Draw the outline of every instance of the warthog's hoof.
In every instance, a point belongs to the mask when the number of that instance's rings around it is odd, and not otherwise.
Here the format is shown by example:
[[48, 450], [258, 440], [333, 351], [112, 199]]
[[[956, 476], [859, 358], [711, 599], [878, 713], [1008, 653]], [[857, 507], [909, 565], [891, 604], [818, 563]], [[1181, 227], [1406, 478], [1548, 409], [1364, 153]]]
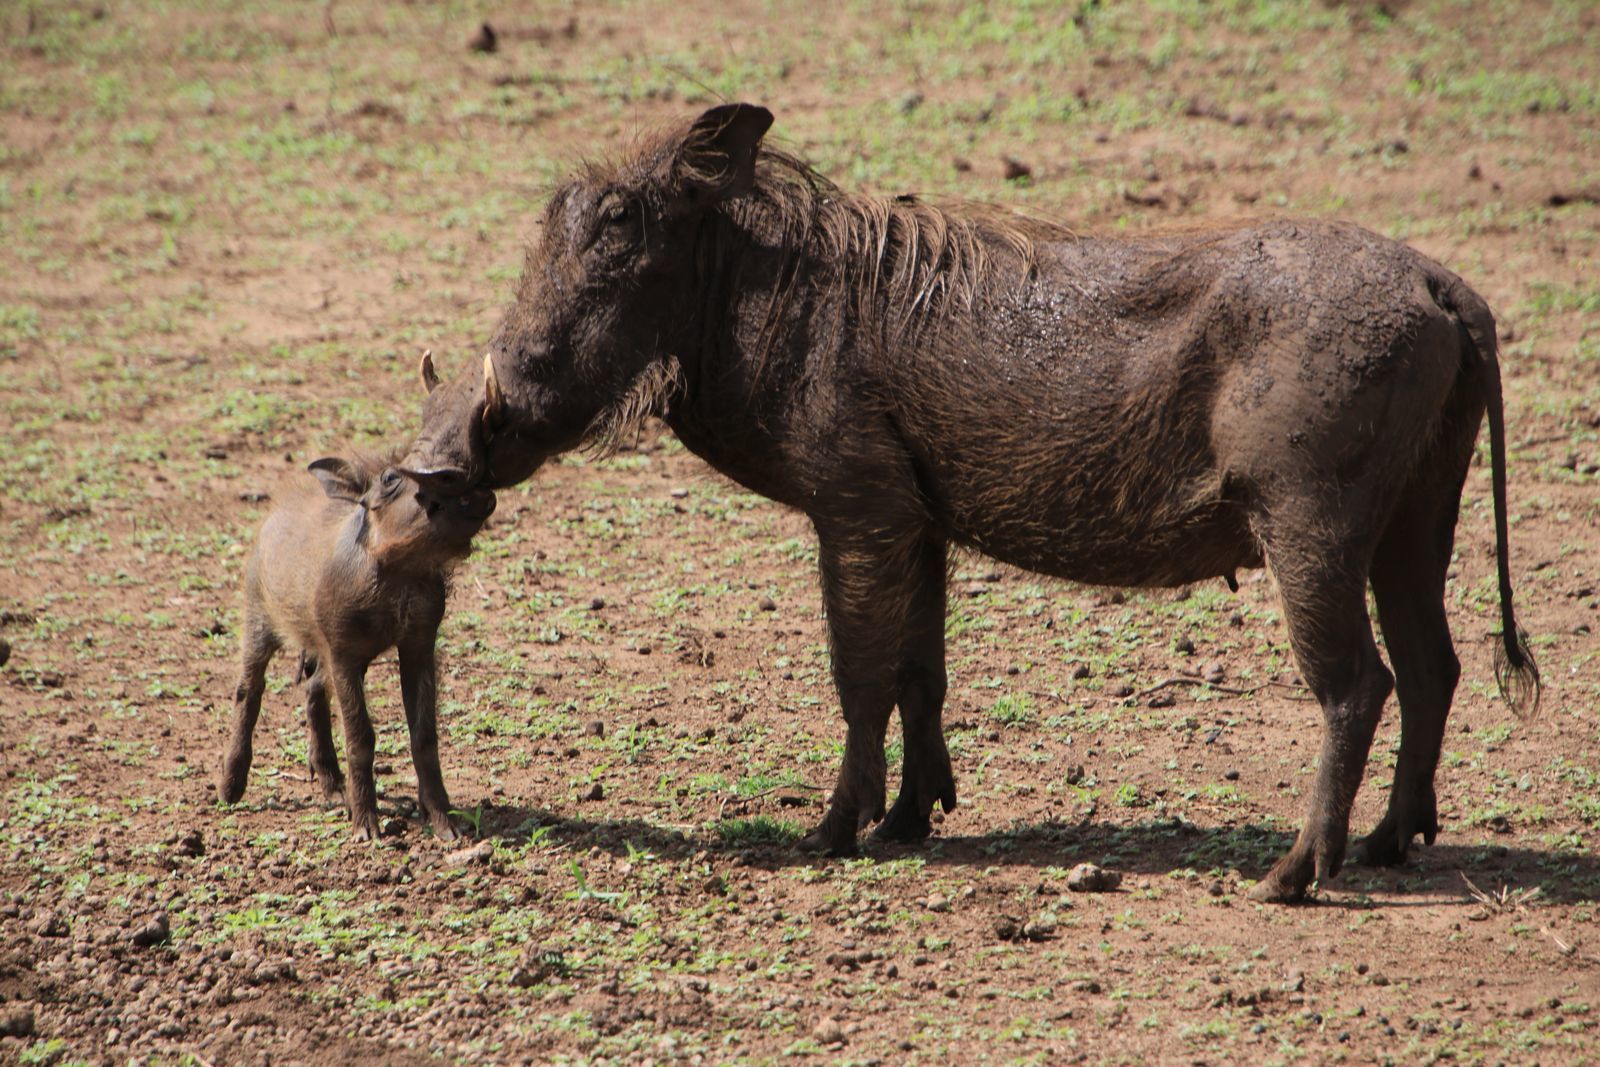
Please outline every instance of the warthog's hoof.
[[913, 844], [923, 841], [931, 834], [932, 828], [929, 812], [919, 813], [917, 802], [907, 793], [903, 792], [882, 821], [872, 832], [872, 836], [879, 841]]
[[439, 813], [430, 815], [429, 823], [436, 837], [442, 841], [451, 842], [459, 839], [463, 836], [454, 821], [448, 814]]
[[248, 753], [242, 759], [236, 758], [227, 760], [219, 770], [216, 782], [216, 787], [219, 799], [222, 803], [231, 804], [238, 802], [245, 792], [250, 760]]
[[376, 813], [371, 813], [353, 819], [352, 840], [356, 842], [376, 842], [380, 836]]
[[347, 802], [345, 791], [345, 784], [342, 778], [337, 776], [329, 778], [318, 776], [317, 781], [324, 803], [330, 805], [345, 806]]
[[1355, 860], [1362, 865], [1390, 867], [1405, 864], [1413, 840], [1420, 834], [1427, 845], [1434, 844], [1439, 828], [1431, 792], [1423, 803], [1416, 806], [1418, 811], [1397, 813], [1392, 809], [1370, 833], [1356, 845]]
[[805, 836], [795, 846], [800, 852], [836, 857], [851, 857], [857, 855], [858, 851], [855, 834], [848, 831], [841, 835], [830, 828], [829, 821], [825, 820], [823, 824]]

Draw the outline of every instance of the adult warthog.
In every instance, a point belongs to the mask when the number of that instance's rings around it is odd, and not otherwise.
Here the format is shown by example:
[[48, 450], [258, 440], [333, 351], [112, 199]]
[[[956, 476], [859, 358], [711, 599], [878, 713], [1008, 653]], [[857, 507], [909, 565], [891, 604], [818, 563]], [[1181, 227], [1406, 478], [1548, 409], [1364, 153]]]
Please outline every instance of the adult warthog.
[[[953, 808], [956, 788], [942, 732], [947, 551], [952, 542], [1044, 574], [1106, 586], [1179, 586], [1266, 564], [1278, 583], [1298, 665], [1324, 711], [1324, 738], [1306, 823], [1292, 848], [1257, 885], [1258, 899], [1293, 900], [1341, 867], [1353, 801], [1385, 699], [1398, 684], [1403, 736], [1387, 814], [1359, 848], [1364, 862], [1400, 863], [1417, 833], [1431, 843], [1438, 829], [1433, 778], [1459, 668], [1442, 604], [1459, 503], [1481, 418], [1489, 417], [1502, 624], [1496, 676], [1519, 714], [1537, 705], [1537, 670], [1514, 621], [1508, 570], [1502, 408], [1493, 316], [1458, 277], [1410, 249], [1347, 224], [1286, 219], [1105, 240], [999, 211], [845, 193], [793, 157], [761, 143], [773, 117], [760, 106], [720, 105], [610, 165], [590, 164], [552, 196], [517, 292], [480, 365], [445, 386], [425, 361], [426, 419], [406, 468], [447, 494], [523, 481], [550, 455], [624, 435], [646, 414], [660, 414], [686, 446], [739, 484], [807, 513], [816, 528], [835, 679], [848, 729], [845, 757], [826, 817], [801, 845], [846, 854], [865, 825], [891, 841], [925, 838], [934, 802]], [[904, 735], [903, 788], [885, 813], [885, 735], [897, 705]], [[1370, 581], [1395, 674], [1379, 660], [1364, 597]]]

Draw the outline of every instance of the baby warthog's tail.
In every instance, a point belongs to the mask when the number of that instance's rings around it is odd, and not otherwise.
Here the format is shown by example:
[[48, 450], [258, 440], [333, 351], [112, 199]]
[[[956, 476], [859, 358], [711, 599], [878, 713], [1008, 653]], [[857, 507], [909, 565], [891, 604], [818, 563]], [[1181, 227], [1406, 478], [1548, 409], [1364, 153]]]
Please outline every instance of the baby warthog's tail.
[[1497, 356], [1497, 337], [1493, 316], [1481, 298], [1453, 275], [1446, 275], [1435, 292], [1439, 303], [1456, 317], [1466, 337], [1470, 371], [1480, 376], [1486, 397], [1489, 430], [1499, 596], [1502, 626], [1494, 659], [1495, 676], [1501, 695], [1518, 718], [1535, 718], [1539, 711], [1542, 686], [1540, 674], [1529, 644], [1528, 634], [1515, 621], [1509, 561], [1509, 540], [1506, 487], [1506, 449], [1501, 376]]

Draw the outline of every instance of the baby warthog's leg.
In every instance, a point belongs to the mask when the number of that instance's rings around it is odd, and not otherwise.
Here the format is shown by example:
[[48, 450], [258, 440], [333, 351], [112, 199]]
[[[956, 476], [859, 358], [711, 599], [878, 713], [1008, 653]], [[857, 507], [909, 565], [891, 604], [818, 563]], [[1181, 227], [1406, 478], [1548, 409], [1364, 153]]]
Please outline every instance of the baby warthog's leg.
[[327, 673], [320, 659], [308, 652], [302, 655], [301, 671], [305, 681], [305, 710], [310, 768], [326, 802], [344, 805], [346, 801], [343, 775], [340, 769], [332, 737], [331, 710], [327, 686]]
[[229, 741], [219, 767], [216, 785], [219, 797], [225, 803], [236, 803], [243, 795], [253, 757], [253, 734], [258, 718], [265, 685], [265, 669], [280, 646], [263, 618], [247, 609], [241, 646], [241, 671], [234, 695], [234, 713]]
[[437, 836], [443, 840], [456, 840], [460, 835], [450, 815], [450, 802], [442, 777], [438, 754], [436, 716], [436, 693], [437, 677], [433, 641], [400, 646], [399, 661], [403, 699], [408, 722], [411, 752], [418, 780], [420, 808]]
[[357, 841], [376, 840], [379, 835], [373, 765], [374, 761], [375, 738], [364, 695], [365, 664], [341, 662], [336, 653], [327, 665], [334, 687], [344, 728], [346, 755], [349, 771], [346, 796], [353, 827], [353, 838]]

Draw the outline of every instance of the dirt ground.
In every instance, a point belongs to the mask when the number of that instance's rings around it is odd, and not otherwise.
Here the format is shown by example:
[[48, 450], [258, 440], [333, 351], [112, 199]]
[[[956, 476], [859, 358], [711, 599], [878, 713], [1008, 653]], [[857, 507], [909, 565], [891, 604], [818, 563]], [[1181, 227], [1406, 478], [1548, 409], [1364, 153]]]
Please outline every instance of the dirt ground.
[[[1586, 1063], [1600, 1059], [1600, 557], [1600, 8], [1582, 1], [1493, 5], [1436, 0], [1030, 4], [565, 4], [20, 2], [0, 14], [0, 659], [0, 1061], [24, 1063], [768, 1063]], [[1254, 905], [1244, 895], [1298, 827], [1320, 732], [1265, 577], [1153, 595], [1070, 588], [972, 557], [957, 560], [949, 622], [951, 690], [946, 720], [962, 801], [924, 848], [869, 846], [859, 860], [819, 861], [790, 846], [821, 814], [842, 747], [807, 522], [723, 481], [660, 431], [608, 461], [572, 457], [510, 492], [457, 579], [441, 642], [444, 777], [474, 841], [442, 844], [419, 821], [392, 656], [372, 669], [385, 836], [367, 847], [313, 793], [289, 658], [275, 666], [244, 803], [220, 808], [209, 784], [231, 707], [242, 559], [270, 505], [316, 456], [408, 439], [418, 421], [417, 353], [429, 346], [447, 374], [474, 357], [507, 298], [540, 202], [562, 172], [721, 98], [761, 101], [778, 115], [773, 135], [848, 186], [994, 201], [1106, 232], [1238, 214], [1341, 216], [1411, 243], [1464, 275], [1497, 309], [1506, 379], [1514, 584], [1546, 681], [1542, 717], [1518, 723], [1494, 695], [1490, 635], [1497, 626], [1487, 462], [1469, 476], [1448, 598], [1464, 671], [1438, 777], [1443, 834], [1401, 870], [1349, 868], [1300, 907]], [[1359, 833], [1382, 812], [1399, 738], [1391, 702], [1356, 809]], [[1067, 872], [1086, 861], [1122, 874], [1115, 891], [1074, 892]], [[482, 19], [498, 31], [492, 54], [467, 46]]]

